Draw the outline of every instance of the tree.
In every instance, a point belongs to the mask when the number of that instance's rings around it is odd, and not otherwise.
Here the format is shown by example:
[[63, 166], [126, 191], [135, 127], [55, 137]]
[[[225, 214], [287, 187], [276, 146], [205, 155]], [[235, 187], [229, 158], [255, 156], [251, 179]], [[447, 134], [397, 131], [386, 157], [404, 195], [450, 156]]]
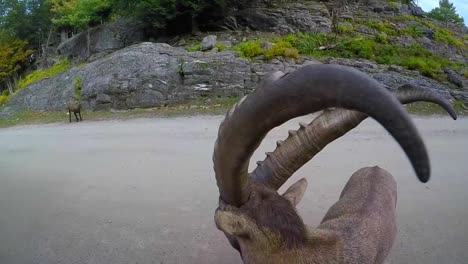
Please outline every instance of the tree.
[[109, 15], [111, 8], [110, 1], [104, 0], [50, 0], [51, 10], [56, 16], [56, 17], [52, 19], [53, 23], [60, 26], [69, 26], [77, 30], [84, 30], [95, 23], [99, 23]]
[[22, 65], [27, 61], [28, 57], [32, 54], [32, 50], [27, 49], [27, 42], [18, 39], [12, 36], [8, 33], [0, 31], [0, 84], [7, 82], [7, 86], [9, 86], [10, 93], [13, 93], [13, 88], [8, 83], [9, 82], [16, 78], [18, 71], [22, 70]]
[[50, 8], [47, 4], [47, 0], [2, 0], [0, 3], [0, 29], [20, 39], [27, 40], [29, 46], [38, 50], [46, 37], [51, 25], [50, 12]]
[[449, 23], [453, 23], [461, 25], [465, 24], [464, 23], [464, 19], [457, 14], [456, 9], [453, 4], [448, 1], [450, 0], [440, 0], [439, 3], [439, 7], [437, 7], [430, 11], [428, 14], [429, 17], [440, 21], [444, 22], [447, 28]]
[[169, 29], [171, 32], [171, 27], [177, 31], [191, 31], [193, 32], [198, 30], [197, 17], [206, 10], [222, 10], [226, 4], [225, 0], [112, 0], [113, 12], [119, 14], [134, 17], [145, 24], [149, 30], [158, 32], [164, 29]]
[[50, 0], [51, 6], [51, 10], [57, 17], [52, 19], [53, 23], [59, 26], [69, 26], [77, 30], [87, 30], [87, 56], [90, 57], [90, 43], [89, 28], [94, 24], [102, 23], [102, 21], [111, 13], [111, 2], [107, 0]]

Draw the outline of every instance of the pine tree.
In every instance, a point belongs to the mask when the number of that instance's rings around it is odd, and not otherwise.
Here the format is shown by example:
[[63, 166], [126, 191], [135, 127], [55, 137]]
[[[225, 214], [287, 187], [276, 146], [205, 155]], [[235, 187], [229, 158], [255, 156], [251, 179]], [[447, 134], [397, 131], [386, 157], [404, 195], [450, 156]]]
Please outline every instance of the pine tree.
[[464, 23], [464, 19], [457, 14], [456, 9], [453, 4], [448, 1], [450, 0], [440, 0], [439, 3], [439, 7], [437, 7], [432, 10], [428, 13], [428, 16], [434, 19], [444, 22], [447, 28], [449, 23], [453, 23], [461, 25], [465, 24]]

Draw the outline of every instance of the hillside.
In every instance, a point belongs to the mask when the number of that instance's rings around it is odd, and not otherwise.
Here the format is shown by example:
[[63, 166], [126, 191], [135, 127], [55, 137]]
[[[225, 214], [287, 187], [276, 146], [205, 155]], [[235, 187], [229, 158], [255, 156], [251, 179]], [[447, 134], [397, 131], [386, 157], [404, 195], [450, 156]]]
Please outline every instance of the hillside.
[[23, 111], [63, 111], [65, 102], [74, 95], [81, 98], [85, 110], [99, 110], [147, 108], [164, 106], [201, 98], [222, 97], [238, 97], [250, 92], [265, 74], [274, 70], [289, 71], [308, 63], [333, 63], [352, 66], [371, 75], [390, 89], [406, 83], [410, 83], [436, 90], [451, 100], [468, 103], [468, 29], [463, 26], [442, 23], [428, 18], [419, 7], [395, 1], [370, 0], [337, 7], [337, 2], [301, 1], [257, 1], [249, 5], [232, 9], [226, 17], [199, 26], [201, 30], [190, 34], [174, 34], [148, 35], [143, 23], [130, 19], [118, 19], [82, 32], [68, 39], [51, 44], [49, 60], [66, 66], [46, 69], [24, 76], [19, 82], [17, 91], [9, 97], [0, 114], [4, 117]]

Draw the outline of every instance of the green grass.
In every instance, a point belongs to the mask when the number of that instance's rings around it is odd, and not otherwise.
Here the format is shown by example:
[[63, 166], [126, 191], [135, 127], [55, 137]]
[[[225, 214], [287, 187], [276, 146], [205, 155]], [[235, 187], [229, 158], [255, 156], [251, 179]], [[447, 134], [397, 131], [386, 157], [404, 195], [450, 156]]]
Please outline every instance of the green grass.
[[277, 38], [269, 40], [274, 44], [269, 49], [265, 50], [262, 46], [262, 40], [254, 40], [241, 43], [232, 48], [240, 53], [241, 57], [250, 59], [259, 56], [263, 55], [267, 59], [271, 59], [279, 56], [289, 58], [298, 58], [299, 52], [288, 39], [282, 38]]
[[346, 34], [350, 33], [354, 31], [354, 26], [349, 24], [342, 24], [338, 25], [337, 29], [337, 33], [342, 34]]
[[405, 67], [406, 69], [419, 71], [422, 75], [437, 79], [442, 79], [441, 70], [445, 67], [453, 65], [449, 60], [441, 56], [434, 54], [420, 46], [416, 45], [407, 48], [396, 46], [389, 44], [384, 34], [381, 34], [374, 38], [354, 37], [340, 38], [333, 49], [325, 50], [319, 50], [319, 46], [326, 46], [333, 43], [333, 38], [323, 34], [308, 35], [304, 34], [288, 37], [292, 44], [299, 50], [300, 54], [316, 57], [327, 57], [360, 58], [374, 61], [380, 64], [393, 65], [397, 65]]
[[453, 46], [460, 47], [464, 47], [465, 43], [464, 45], [463, 41], [456, 39], [448, 30], [440, 28], [437, 28], [435, 31], [435, 40], [440, 43], [445, 43]]
[[195, 44], [185, 49], [188, 50], [186, 51], [193, 52], [200, 51], [201, 49], [201, 44], [197, 43], [199, 44]]
[[415, 25], [411, 25], [400, 31], [401, 34], [411, 36], [415, 38], [424, 36], [423, 35], [424, 29], [420, 26]]
[[27, 75], [24, 79], [21, 79], [18, 83], [18, 88], [21, 89], [43, 79], [52, 77], [58, 74], [71, 68], [72, 65], [66, 60], [64, 60], [45, 70], [39, 70]]
[[5, 104], [9, 101], [9, 97], [6, 95], [2, 95], [4, 94], [0, 95], [0, 106], [4, 105]]
[[[201, 100], [194, 100], [179, 104], [167, 107], [163, 107], [142, 109], [135, 109], [123, 111], [117, 111], [113, 112], [107, 111], [86, 111], [86, 109], [82, 109], [83, 122], [90, 121], [137, 118], [148, 117], [173, 117], [182, 116], [205, 115], [223, 115], [241, 98], [235, 97], [233, 98], [219, 98], [213, 99], [211, 103], [207, 104]], [[61, 122], [68, 122], [68, 117], [65, 110], [61, 112], [36, 112], [26, 111], [17, 113], [5, 119], [0, 119], [0, 128], [10, 127], [18, 125], [43, 124]]]
[[395, 36], [400, 35], [399, 31], [391, 24], [389, 22], [385, 21], [378, 21], [367, 20], [363, 21], [357, 22], [368, 27], [376, 30], [381, 33], [383, 32], [384, 33], [390, 36]]
[[[390, 44], [386, 33], [382, 33], [373, 38], [369, 37], [355, 37], [349, 36], [336, 39], [333, 36], [321, 33], [317, 34], [307, 34], [299, 33], [273, 39], [271, 41], [276, 44], [267, 51], [262, 48], [262, 40], [255, 40], [242, 43], [233, 48], [239, 51], [242, 57], [247, 58], [252, 58], [263, 54], [268, 59], [278, 56], [297, 58], [299, 55], [303, 55], [317, 58], [328, 57], [337, 57], [355, 59], [368, 59], [380, 64], [391, 65], [398, 65], [410, 70], [414, 70], [419, 72], [423, 75], [434, 79], [441, 80], [445, 78], [442, 72], [443, 67], [453, 67], [457, 66], [446, 58], [433, 53], [417, 44], [410, 47], [403, 47]], [[321, 49], [321, 47], [329, 47], [334, 46], [329, 49]]]
[[221, 52], [228, 49], [228, 48], [225, 44], [219, 43], [218, 42], [215, 46], [215, 47], [219, 53], [220, 52]]

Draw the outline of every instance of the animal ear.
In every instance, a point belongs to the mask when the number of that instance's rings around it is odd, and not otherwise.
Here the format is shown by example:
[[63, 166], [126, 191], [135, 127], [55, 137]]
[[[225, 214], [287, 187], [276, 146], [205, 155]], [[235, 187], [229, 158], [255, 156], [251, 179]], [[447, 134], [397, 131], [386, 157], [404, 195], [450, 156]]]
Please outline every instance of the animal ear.
[[291, 202], [293, 206], [297, 206], [297, 205], [302, 199], [307, 187], [307, 180], [304, 178], [302, 178], [288, 188], [282, 196]]
[[217, 228], [229, 235], [234, 236], [249, 236], [251, 229], [254, 224], [251, 220], [244, 216], [230, 211], [225, 211], [217, 210], [215, 214], [215, 221]]

